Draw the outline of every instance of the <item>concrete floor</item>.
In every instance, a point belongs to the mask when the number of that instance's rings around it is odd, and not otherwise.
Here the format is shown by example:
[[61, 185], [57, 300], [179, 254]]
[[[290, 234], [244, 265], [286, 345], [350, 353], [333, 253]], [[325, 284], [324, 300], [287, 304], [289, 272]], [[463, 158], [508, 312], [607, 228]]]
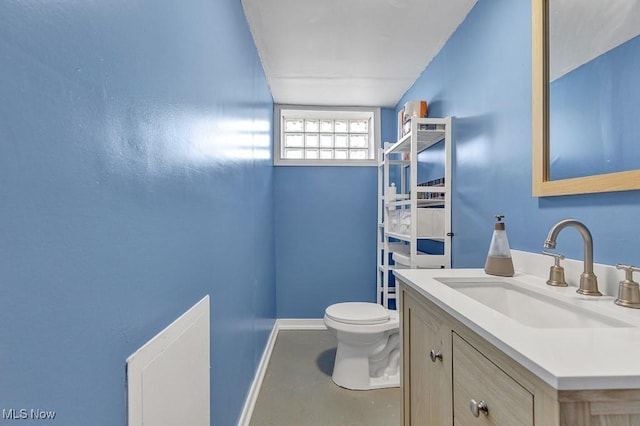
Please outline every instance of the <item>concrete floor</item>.
[[285, 330], [279, 332], [269, 364], [256, 403], [250, 424], [252, 426], [394, 426], [400, 425], [400, 388], [394, 388], [365, 391], [352, 391], [341, 388], [334, 384], [331, 378], [337, 343], [335, 336], [328, 330]]

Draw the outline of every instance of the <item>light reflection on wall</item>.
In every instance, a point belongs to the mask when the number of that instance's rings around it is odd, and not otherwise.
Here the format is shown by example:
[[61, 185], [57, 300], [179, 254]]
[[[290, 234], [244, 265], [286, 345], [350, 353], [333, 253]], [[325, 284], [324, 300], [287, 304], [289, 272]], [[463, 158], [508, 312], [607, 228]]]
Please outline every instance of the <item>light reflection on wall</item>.
[[236, 160], [267, 160], [271, 158], [271, 122], [264, 120], [226, 120], [214, 123], [208, 120], [202, 120], [194, 123], [191, 129], [191, 137], [189, 141], [189, 158], [196, 162], [206, 162], [213, 159]]
[[484, 167], [491, 162], [489, 151], [491, 145], [490, 141], [487, 141], [485, 137], [476, 137], [474, 138], [470, 137], [464, 140], [464, 143], [458, 144], [455, 146], [456, 166], [459, 167], [463, 165], [466, 167], [473, 166], [479, 167]]
[[245, 120], [216, 118], [216, 113], [207, 114], [197, 113], [182, 110], [158, 110], [151, 107], [145, 111], [126, 111], [126, 113], [112, 114], [107, 123], [109, 136], [108, 157], [114, 164], [112, 169], [119, 170], [122, 162], [136, 168], [143, 167], [148, 174], [159, 175], [167, 172], [174, 167], [215, 165], [221, 162], [234, 161], [270, 160], [272, 155], [271, 140], [271, 122], [265, 119]]

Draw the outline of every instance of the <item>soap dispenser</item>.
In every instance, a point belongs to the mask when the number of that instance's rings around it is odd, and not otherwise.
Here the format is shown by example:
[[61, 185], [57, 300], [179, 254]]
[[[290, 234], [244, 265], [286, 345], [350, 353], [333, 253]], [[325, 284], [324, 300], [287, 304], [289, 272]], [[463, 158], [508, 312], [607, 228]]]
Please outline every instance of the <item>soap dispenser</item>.
[[484, 269], [487, 274], [510, 277], [514, 275], [514, 269], [512, 260], [504, 222], [502, 222], [504, 215], [496, 215], [497, 222], [495, 223], [493, 235], [491, 241], [489, 250]]

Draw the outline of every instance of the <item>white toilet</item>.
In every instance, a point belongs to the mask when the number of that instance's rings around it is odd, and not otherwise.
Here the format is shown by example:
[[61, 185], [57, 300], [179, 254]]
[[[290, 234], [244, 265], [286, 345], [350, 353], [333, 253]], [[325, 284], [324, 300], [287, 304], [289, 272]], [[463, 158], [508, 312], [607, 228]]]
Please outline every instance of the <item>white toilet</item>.
[[324, 323], [327, 327], [337, 333], [338, 343], [332, 378], [336, 384], [347, 389], [360, 390], [366, 390], [391, 387], [400, 387], [400, 377], [399, 364], [400, 360], [399, 335], [399, 316], [397, 311], [387, 310], [382, 306], [374, 303], [360, 302], [347, 302], [331, 305], [325, 309]]

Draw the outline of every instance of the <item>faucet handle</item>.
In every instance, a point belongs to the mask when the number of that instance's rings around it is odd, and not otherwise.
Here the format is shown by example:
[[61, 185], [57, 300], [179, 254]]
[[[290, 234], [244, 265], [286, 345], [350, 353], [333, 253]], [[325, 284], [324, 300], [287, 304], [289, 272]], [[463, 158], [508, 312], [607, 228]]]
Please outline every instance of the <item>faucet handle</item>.
[[633, 266], [620, 264], [616, 264], [617, 269], [625, 270], [625, 279], [619, 283], [618, 296], [614, 303], [621, 306], [640, 309], [640, 287], [638, 283], [633, 280], [633, 272], [639, 272], [640, 268]]
[[542, 251], [542, 254], [545, 255], [549, 256], [554, 258], [555, 262], [555, 266], [559, 266], [559, 264], [560, 260], [564, 260], [565, 258], [565, 256], [561, 254], [553, 253], [545, 251]]
[[616, 264], [616, 268], [620, 270], [625, 270], [626, 274], [626, 279], [630, 281], [633, 281], [633, 272], [640, 272], [640, 267], [633, 266], [621, 264]]
[[542, 254], [545, 255], [550, 256], [554, 258], [554, 265], [550, 267], [549, 275], [549, 279], [547, 280], [546, 284], [553, 286], [562, 287], [567, 287], [568, 285], [565, 280], [564, 273], [564, 268], [560, 264], [561, 260], [565, 259], [565, 255], [543, 251]]

